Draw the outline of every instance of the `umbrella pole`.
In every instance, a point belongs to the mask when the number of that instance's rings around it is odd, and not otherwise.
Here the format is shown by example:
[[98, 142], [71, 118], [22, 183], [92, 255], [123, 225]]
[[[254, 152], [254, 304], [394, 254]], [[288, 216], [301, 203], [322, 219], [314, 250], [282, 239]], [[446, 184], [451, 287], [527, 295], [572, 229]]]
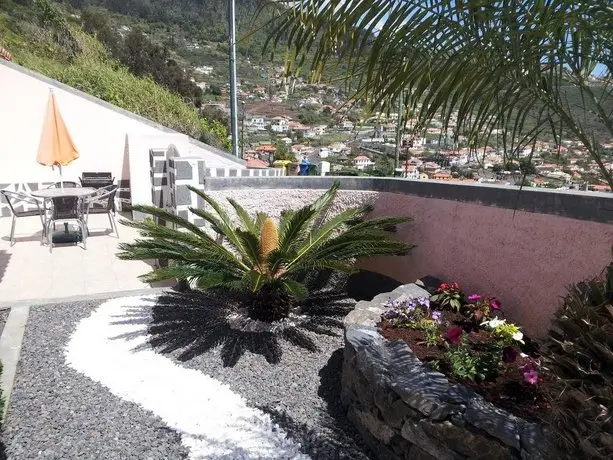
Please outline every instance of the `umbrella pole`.
[[[60, 176], [60, 186], [63, 191], [64, 186], [63, 188], [62, 168], [62, 165], [58, 165]], [[68, 228], [68, 223], [66, 222], [64, 222], [64, 228], [65, 234], [67, 234], [69, 233]]]

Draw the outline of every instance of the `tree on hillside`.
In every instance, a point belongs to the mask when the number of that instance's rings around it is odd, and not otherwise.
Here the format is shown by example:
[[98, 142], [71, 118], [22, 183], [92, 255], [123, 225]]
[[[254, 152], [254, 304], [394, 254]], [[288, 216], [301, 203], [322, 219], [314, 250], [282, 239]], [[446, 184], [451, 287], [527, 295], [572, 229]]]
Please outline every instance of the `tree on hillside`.
[[289, 7], [270, 36], [273, 46], [289, 38], [290, 55], [297, 58], [287, 63], [290, 71], [304, 67], [313, 80], [321, 79], [327, 63], [336, 60], [346, 65], [344, 75], [353, 99], [363, 99], [375, 110], [391, 110], [402, 99], [405, 114], [414, 109], [417, 118], [416, 129], [426, 126], [435, 118], [442, 120], [444, 132], [467, 135], [467, 145], [475, 148], [494, 136], [493, 132], [502, 132], [500, 140], [507, 155], [517, 157], [518, 152], [532, 143], [545, 130], [552, 131], [556, 140], [568, 135], [580, 140], [609, 184], [613, 187], [613, 178], [603, 163], [603, 136], [613, 137], [611, 114], [613, 107], [613, 27], [613, 11], [609, 0], [578, 2], [573, 0], [511, 1], [489, 0], [460, 2], [456, 0], [401, 1], [344, 0], [300, 0], [288, 2]]
[[392, 162], [387, 155], [377, 155], [375, 158], [375, 162], [374, 169], [379, 172], [383, 176], [392, 176], [394, 172], [394, 167]]
[[49, 32], [54, 42], [64, 49], [70, 61], [81, 53], [81, 47], [72, 30], [61, 8], [50, 0], [33, 0], [34, 12], [39, 25], [43, 29]]
[[112, 56], [128, 67], [132, 73], [138, 76], [150, 76], [153, 80], [189, 100], [198, 108], [202, 102], [203, 91], [190, 79], [190, 75], [171, 57], [168, 49], [153, 42], [138, 28], [134, 28], [123, 38], [111, 26], [108, 14], [105, 10], [97, 8], [87, 8], [82, 11], [81, 18], [84, 28], [87, 32], [96, 36], [107, 48]]
[[289, 160], [293, 161], [296, 159], [294, 154], [291, 151], [288, 145], [284, 141], [280, 141], [275, 144], [275, 149], [274, 159], [275, 161], [280, 160]]
[[200, 114], [205, 118], [210, 121], [216, 121], [220, 123], [224, 126], [229, 127], [230, 121], [229, 114], [215, 106], [209, 105], [204, 104], [200, 109]]
[[522, 174], [527, 175], [533, 175], [537, 173], [536, 167], [535, 166], [533, 162], [528, 158], [521, 158], [519, 161], [519, 167]]

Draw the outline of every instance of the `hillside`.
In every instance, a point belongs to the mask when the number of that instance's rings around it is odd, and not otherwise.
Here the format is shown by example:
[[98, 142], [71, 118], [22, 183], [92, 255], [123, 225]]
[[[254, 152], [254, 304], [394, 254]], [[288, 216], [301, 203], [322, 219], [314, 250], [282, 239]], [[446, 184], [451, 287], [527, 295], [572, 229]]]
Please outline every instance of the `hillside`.
[[[212, 73], [202, 80], [220, 87], [226, 84], [229, 76], [228, 63], [228, 44], [227, 0], [70, 0], [67, 2], [77, 15], [86, 10], [96, 10], [106, 15], [113, 29], [118, 30], [123, 34], [136, 29], [143, 32], [150, 40], [172, 53], [172, 57], [187, 67], [199, 67], [203, 65], [214, 68]], [[237, 46], [238, 60], [238, 72], [241, 78], [257, 84], [265, 83], [273, 66], [284, 63], [281, 56], [273, 62], [262, 59], [267, 30], [263, 27], [272, 17], [272, 9], [266, 9], [258, 15], [258, 10], [261, 0], [236, 0], [236, 21], [238, 40]]]
[[0, 0], [0, 45], [10, 50], [13, 55], [13, 61], [30, 69], [57, 80], [125, 109], [215, 146], [228, 148], [227, 130], [222, 124], [202, 118], [195, 106], [174, 91], [164, 88], [148, 75], [137, 76], [110, 55], [109, 51], [93, 36], [84, 31], [79, 17], [70, 13], [63, 7], [48, 0]]

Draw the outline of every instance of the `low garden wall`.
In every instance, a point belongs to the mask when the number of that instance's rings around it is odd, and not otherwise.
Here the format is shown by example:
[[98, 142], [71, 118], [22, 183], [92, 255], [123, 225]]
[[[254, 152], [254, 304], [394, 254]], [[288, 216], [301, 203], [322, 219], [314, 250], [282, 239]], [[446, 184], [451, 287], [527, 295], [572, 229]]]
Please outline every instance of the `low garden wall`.
[[345, 343], [342, 382], [342, 399], [348, 410], [348, 415], [379, 459], [444, 460], [471, 458], [492, 460], [521, 458], [534, 460], [556, 458], [543, 429], [537, 423], [530, 423], [495, 407], [469, 388], [450, 383], [443, 374], [432, 370], [418, 359], [404, 342], [399, 340], [389, 341], [380, 334], [378, 326], [385, 302], [404, 296], [413, 298], [422, 296], [429, 297], [429, 293], [415, 284], [407, 284], [399, 287], [390, 293], [380, 294], [371, 301], [361, 301], [345, 319]]

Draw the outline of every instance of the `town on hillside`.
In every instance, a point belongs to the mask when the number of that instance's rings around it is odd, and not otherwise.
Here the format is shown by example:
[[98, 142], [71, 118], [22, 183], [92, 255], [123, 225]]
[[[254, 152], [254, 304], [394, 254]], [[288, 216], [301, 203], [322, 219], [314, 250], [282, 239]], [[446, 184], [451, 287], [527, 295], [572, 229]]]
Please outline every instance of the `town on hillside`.
[[[570, 138], [555, 142], [553, 138], [538, 140], [518, 149], [516, 145], [506, 151], [502, 144], [503, 132], [499, 130], [491, 135], [488, 144], [470, 148], [465, 137], [459, 136], [455, 139], [441, 131], [442, 122], [435, 120], [429, 126], [418, 131], [414, 129], [415, 120], [401, 121], [398, 113], [368, 113], [365, 108], [349, 104], [342, 91], [332, 85], [310, 84], [299, 78], [289, 84], [282, 67], [278, 67], [268, 87], [243, 81], [239, 84], [239, 135], [240, 153], [249, 168], [286, 167], [289, 174], [376, 176], [392, 176], [415, 180], [432, 180], [468, 183], [478, 183], [595, 191], [610, 191], [598, 167], [580, 142]], [[222, 88], [220, 100], [203, 104], [205, 114], [213, 109], [228, 116], [227, 88]], [[603, 143], [603, 148], [613, 152], [613, 140]], [[603, 165], [608, 169], [613, 169], [613, 159]]]

